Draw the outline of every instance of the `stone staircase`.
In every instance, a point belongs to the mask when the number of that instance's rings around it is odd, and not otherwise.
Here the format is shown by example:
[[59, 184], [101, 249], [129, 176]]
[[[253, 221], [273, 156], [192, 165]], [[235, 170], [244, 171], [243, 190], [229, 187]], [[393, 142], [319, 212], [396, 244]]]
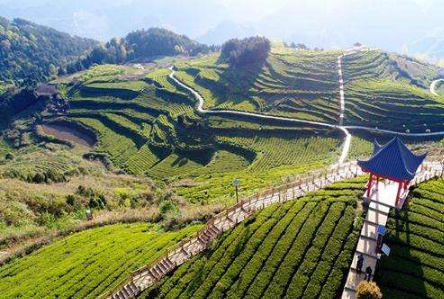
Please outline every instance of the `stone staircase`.
[[[364, 257], [363, 272], [369, 266], [375, 271], [378, 261], [376, 252], [377, 238], [377, 229], [378, 225], [386, 225], [389, 217], [390, 209], [395, 208], [395, 202], [398, 186], [395, 184], [380, 184], [379, 188], [373, 185], [369, 197], [364, 199], [369, 205], [364, 223], [349, 271], [342, 295], [342, 299], [357, 299], [356, 290], [358, 285], [365, 277], [364, 272], [358, 273], [356, 265], [358, 257], [361, 253]], [[436, 162], [425, 162], [421, 170], [416, 175], [410, 185], [415, 185], [435, 177], [441, 176], [443, 169], [441, 164]], [[407, 198], [409, 189], [405, 193], [401, 195], [401, 207]]]
[[317, 171], [306, 177], [296, 179], [292, 182], [276, 188], [271, 188], [261, 193], [249, 197], [232, 206], [225, 211], [213, 217], [201, 231], [176, 245], [175, 248], [169, 251], [163, 256], [149, 265], [135, 272], [127, 279], [120, 284], [113, 290], [100, 296], [99, 299], [127, 299], [134, 298], [139, 294], [157, 282], [170, 272], [193, 257], [206, 249], [212, 240], [216, 239], [219, 235], [235, 226], [258, 211], [274, 203], [284, 202], [302, 197], [307, 193], [321, 189], [335, 182], [353, 178], [362, 174], [362, 170], [358, 167], [356, 162], [349, 162], [337, 167], [333, 169], [326, 169]]

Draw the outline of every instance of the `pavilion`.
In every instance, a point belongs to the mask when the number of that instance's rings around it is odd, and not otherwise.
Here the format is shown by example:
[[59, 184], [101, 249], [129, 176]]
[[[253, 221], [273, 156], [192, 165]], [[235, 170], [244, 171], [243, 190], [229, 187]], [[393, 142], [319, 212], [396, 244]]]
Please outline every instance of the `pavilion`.
[[386, 179], [398, 183], [398, 185], [394, 207], [401, 209], [404, 203], [401, 199], [401, 192], [407, 190], [410, 182], [415, 177], [417, 170], [422, 163], [426, 156], [426, 154], [422, 155], [416, 155], [409, 150], [398, 137], [394, 137], [391, 141], [384, 145], [380, 145], [375, 139], [374, 144], [374, 150], [372, 156], [366, 161], [359, 160], [358, 164], [364, 172], [371, 174], [367, 186], [366, 198], [370, 198], [372, 189], [378, 190], [378, 183], [381, 178]]

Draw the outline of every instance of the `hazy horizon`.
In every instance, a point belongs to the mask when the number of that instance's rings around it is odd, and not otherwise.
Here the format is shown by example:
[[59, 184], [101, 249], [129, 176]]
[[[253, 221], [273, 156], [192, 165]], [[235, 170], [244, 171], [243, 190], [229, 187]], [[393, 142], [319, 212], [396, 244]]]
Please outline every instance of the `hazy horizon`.
[[338, 47], [346, 47], [357, 41], [388, 50], [440, 59], [444, 58], [444, 25], [440, 22], [444, 11], [444, 1], [436, 0], [268, 0], [166, 0], [161, 2], [146, 0], [119, 0], [110, 2], [103, 0], [90, 1], [82, 0], [75, 1], [67, 0], [58, 1], [52, 0], [0, 0], [0, 15], [9, 18], [20, 17], [76, 35], [106, 41], [113, 37], [121, 37], [133, 30], [152, 27], [163, 27], [208, 44], [220, 44], [232, 37], [242, 37], [252, 35], [261, 35], [289, 42], [304, 43], [311, 47], [333, 48]]

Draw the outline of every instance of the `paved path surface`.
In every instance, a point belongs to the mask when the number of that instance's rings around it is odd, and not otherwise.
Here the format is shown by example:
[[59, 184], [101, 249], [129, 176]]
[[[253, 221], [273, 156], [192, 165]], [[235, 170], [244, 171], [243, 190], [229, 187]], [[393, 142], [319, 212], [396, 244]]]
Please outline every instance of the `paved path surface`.
[[[349, 271], [341, 299], [356, 299], [356, 289], [360, 282], [365, 279], [365, 269], [369, 266], [375, 271], [377, 263], [376, 243], [377, 245], [377, 228], [379, 224], [385, 226], [388, 220], [391, 208], [396, 208], [395, 203], [399, 184], [393, 183], [384, 184], [386, 183], [379, 182], [379, 184], [373, 184], [370, 188], [370, 195], [363, 200], [369, 205], [364, 223]], [[412, 181], [412, 185], [421, 183], [431, 178], [441, 175], [443, 169], [441, 163], [429, 163], [424, 164], [425, 168], [417, 173], [416, 178]], [[357, 268], [357, 262], [359, 254], [364, 257], [364, 261], [362, 269], [363, 273], [358, 273]], [[407, 189], [401, 196], [400, 206], [402, 207], [410, 189]]]
[[438, 79], [436, 80], [435, 80], [431, 83], [430, 87], [430, 91], [433, 95], [438, 96], [440, 95], [436, 92], [436, 87], [438, 83], [444, 81], [444, 79]]
[[261, 119], [267, 119], [283, 121], [291, 123], [296, 123], [324, 127], [339, 130], [343, 132], [345, 138], [340, 156], [336, 165], [340, 165], [346, 161], [350, 149], [352, 137], [350, 130], [357, 130], [381, 134], [395, 135], [409, 137], [423, 137], [444, 136], [444, 131], [425, 133], [409, 133], [362, 126], [343, 126], [345, 115], [345, 92], [343, 72], [343, 59], [345, 56], [354, 54], [363, 51], [372, 50], [365, 47], [358, 47], [345, 50], [343, 55], [338, 57], [338, 76], [340, 103], [339, 124], [337, 125], [328, 123], [292, 118], [268, 115], [258, 113], [230, 110], [209, 110], [204, 108], [204, 98], [195, 90], [191, 87], [185, 84], [175, 77], [176, 72], [172, 66], [170, 69], [170, 79], [174, 81], [176, 84], [190, 92], [197, 100], [197, 111], [202, 114], [213, 115], [246, 116]]
[[260, 194], [250, 197], [231, 207], [226, 211], [216, 216], [208, 222], [205, 228], [198, 233], [187, 240], [178, 244], [175, 248], [159, 259], [150, 265], [140, 270], [133, 273], [132, 277], [117, 287], [115, 293], [107, 294], [99, 298], [118, 299], [125, 299], [134, 298], [143, 291], [152, 285], [174, 269], [185, 262], [206, 249], [211, 240], [215, 239], [225, 231], [235, 226], [258, 211], [274, 203], [284, 202], [302, 197], [308, 192], [319, 190], [335, 182], [349, 179], [363, 174], [356, 162], [349, 162], [332, 170], [326, 170], [305, 178], [299, 179], [293, 183], [288, 184], [279, 188], [275, 188], [267, 190]]
[[[189, 91], [198, 101], [197, 108], [198, 112], [203, 114], [218, 115], [247, 116], [262, 119], [269, 119], [319, 126], [340, 130], [345, 134], [345, 139], [342, 152], [337, 164], [328, 172], [320, 172], [315, 176], [301, 180], [278, 190], [269, 190], [262, 194], [244, 200], [209, 221], [204, 229], [184, 242], [179, 243], [176, 248], [150, 265], [134, 273], [131, 277], [116, 288], [114, 292], [105, 294], [99, 298], [118, 299], [125, 299], [134, 298], [144, 290], [158, 281], [168, 273], [194, 256], [206, 249], [211, 240], [216, 238], [225, 231], [233, 227], [259, 210], [271, 204], [296, 199], [303, 196], [308, 192], [321, 189], [334, 182], [349, 179], [362, 174], [362, 172], [355, 162], [344, 163], [348, 154], [352, 137], [348, 130], [364, 130], [377, 133], [393, 134], [407, 136], [425, 136], [444, 135], [444, 132], [423, 133], [411, 134], [359, 126], [343, 126], [345, 106], [345, 97], [342, 64], [342, 57], [355, 53], [361, 49], [346, 50], [338, 59], [338, 67], [340, 98], [340, 106], [339, 125], [335, 125], [321, 122], [267, 115], [255, 113], [229, 110], [208, 110], [204, 108], [204, 99], [197, 91], [182, 82], [175, 77], [175, 71], [173, 67], [169, 76], [176, 84]], [[365, 253], [367, 265], [373, 265], [374, 241], [377, 224], [386, 223], [391, 206], [385, 198], [391, 198], [393, 186], [389, 185], [372, 191], [373, 200], [371, 200], [369, 212], [358, 243], [357, 252]], [[353, 290], [361, 278], [352, 270], [356, 263], [356, 255], [350, 270], [350, 274], [344, 291], [343, 298], [355, 298]], [[437, 174], [438, 170], [434, 172], [426, 171], [420, 174], [421, 179], [428, 179]]]

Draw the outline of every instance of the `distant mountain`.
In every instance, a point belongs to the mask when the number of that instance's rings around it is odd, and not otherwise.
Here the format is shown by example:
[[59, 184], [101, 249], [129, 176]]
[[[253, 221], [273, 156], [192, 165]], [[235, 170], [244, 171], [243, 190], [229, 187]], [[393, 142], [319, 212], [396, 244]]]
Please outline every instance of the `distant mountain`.
[[197, 40], [203, 43], [211, 45], [220, 44], [232, 38], [243, 38], [256, 35], [258, 34], [257, 30], [251, 26], [247, 26], [232, 22], [228, 21], [223, 21], [213, 28], [209, 30], [203, 35], [197, 38]]
[[117, 0], [113, 1], [103, 0], [78, 0], [74, 1], [68, 0], [0, 0], [0, 10], [4, 16], [12, 18], [17, 17], [25, 18], [57, 29], [81, 36], [90, 37], [103, 41], [107, 41], [114, 37], [123, 37], [129, 32], [143, 28], [162, 27], [194, 38], [203, 35], [207, 30], [216, 26], [220, 22], [230, 17], [224, 6], [219, 4], [219, 0], [189, 0], [185, 2], [181, 0], [150, 1], [144, 0]]
[[419, 39], [410, 43], [406, 44], [403, 49], [403, 53], [413, 55], [419, 58], [426, 59], [433, 62], [438, 63], [442, 68], [444, 65], [444, 28], [438, 28], [438, 29]]
[[210, 47], [199, 43], [191, 39], [184, 35], [180, 35], [166, 29], [160, 28], [151, 28], [147, 30], [138, 30], [130, 33], [124, 38], [114, 38], [105, 44], [101, 44], [95, 47], [87, 56], [82, 58], [68, 67], [68, 72], [71, 73], [83, 70], [94, 64], [104, 64], [108, 63], [115, 64], [119, 64], [134, 61], [140, 62], [147, 61], [159, 56], [169, 56], [182, 55], [193, 56], [202, 53], [206, 53], [210, 51]]
[[128, 32], [143, 28], [162, 27], [187, 36], [207, 44], [221, 44], [230, 38], [260, 35], [289, 42], [304, 43], [311, 47], [326, 48], [347, 47], [357, 41], [383, 49], [399, 52], [404, 49], [408, 55], [425, 54], [444, 59], [444, 54], [439, 50], [443, 36], [436, 36], [435, 32], [444, 29], [442, 18], [444, 11], [444, 1], [440, 0], [294, 0], [170, 0], [158, 1], [136, 0], [118, 0], [114, 1], [98, 0], [93, 1], [85, 0], [0, 0], [0, 11], [7, 17], [21, 17], [77, 35], [91, 37], [104, 41], [117, 37], [122, 37]]
[[35, 83], [45, 81], [50, 76], [65, 68], [69, 64], [78, 59], [78, 57], [97, 44], [94, 40], [72, 36], [62, 32], [21, 19], [15, 19], [12, 21], [0, 17], [0, 81], [7, 82], [11, 82], [21, 85], [34, 85]]

